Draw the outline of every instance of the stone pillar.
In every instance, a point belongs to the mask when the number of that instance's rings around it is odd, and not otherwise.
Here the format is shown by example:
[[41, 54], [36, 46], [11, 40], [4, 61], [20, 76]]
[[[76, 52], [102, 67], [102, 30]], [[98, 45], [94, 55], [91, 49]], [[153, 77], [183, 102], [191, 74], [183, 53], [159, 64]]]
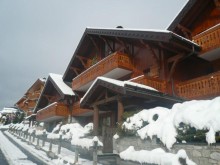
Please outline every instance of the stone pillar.
[[97, 165], [98, 159], [97, 150], [98, 152], [98, 141], [94, 141], [93, 144], [93, 165]]
[[42, 141], [42, 147], [46, 146], [45, 145], [46, 136], [46, 132], [43, 132]]
[[95, 106], [93, 107], [94, 111], [93, 116], [93, 120], [94, 128], [93, 126], [94, 135], [97, 136], [98, 135], [99, 121], [99, 110], [97, 106]]
[[52, 139], [50, 139], [49, 147], [49, 151], [52, 151]]
[[120, 98], [118, 100], [118, 116], [117, 121], [119, 124], [122, 120], [122, 116], [124, 112], [124, 107], [122, 102]]
[[75, 147], [75, 158], [74, 163], [75, 165], [78, 161], [79, 154], [78, 149], [79, 148]]
[[35, 141], [35, 136], [36, 130], [34, 130], [32, 134], [33, 138], [33, 142], [32, 140], [33, 144]]
[[62, 135], [60, 133], [58, 141], [58, 154], [62, 153], [61, 152], [61, 147]]

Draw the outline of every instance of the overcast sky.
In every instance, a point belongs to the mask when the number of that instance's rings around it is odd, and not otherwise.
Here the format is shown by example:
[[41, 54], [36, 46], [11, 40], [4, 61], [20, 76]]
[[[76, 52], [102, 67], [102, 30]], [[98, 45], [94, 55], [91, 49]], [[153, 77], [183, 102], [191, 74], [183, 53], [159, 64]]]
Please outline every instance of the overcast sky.
[[98, 27], [113, 28], [120, 25], [126, 28], [153, 29], [166, 29], [188, 0], [0, 0], [0, 110], [4, 107], [13, 106], [24, 94], [37, 79], [43, 77], [47, 77], [49, 73], [63, 74], [73, 54], [86, 27]]

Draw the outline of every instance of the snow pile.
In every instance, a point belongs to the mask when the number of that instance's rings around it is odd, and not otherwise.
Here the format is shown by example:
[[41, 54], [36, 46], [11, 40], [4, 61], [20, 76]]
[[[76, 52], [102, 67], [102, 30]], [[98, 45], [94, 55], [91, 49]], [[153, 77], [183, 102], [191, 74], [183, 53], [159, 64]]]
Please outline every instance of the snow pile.
[[99, 141], [98, 137], [95, 136], [93, 139], [87, 138], [78, 138], [76, 137], [72, 138], [71, 144], [77, 146], [81, 146], [79, 147], [85, 148], [89, 150], [89, 148], [93, 146], [95, 141], [96, 143], [97, 141], [97, 145], [99, 146], [103, 146], [103, 143], [100, 141]]
[[[122, 126], [129, 130], [135, 130], [139, 136], [143, 139], [148, 137], [153, 138], [153, 136], [157, 136], [169, 150], [176, 141], [177, 129], [181, 123], [183, 123], [191, 126], [198, 130], [208, 130], [208, 133], [206, 133], [206, 141], [210, 144], [215, 143], [215, 133], [220, 131], [220, 108], [219, 110], [220, 104], [220, 97], [217, 97], [212, 100], [189, 101], [182, 103], [178, 103], [173, 106], [172, 109], [169, 109], [158, 107], [151, 109], [142, 111], [132, 117], [128, 118], [126, 122]], [[143, 123], [149, 123], [144, 127]], [[154, 116], [157, 114], [158, 118]]]
[[46, 134], [46, 130], [45, 129], [43, 130], [36, 130], [36, 135], [39, 136], [44, 134], [44, 131]]
[[79, 137], [77, 138], [83, 137], [87, 135], [92, 132], [93, 128], [93, 123], [90, 123], [86, 125], [83, 128], [80, 124], [76, 123], [70, 123], [72, 124], [68, 124], [61, 126], [60, 130], [60, 134], [61, 133], [63, 134], [63, 138], [66, 139], [72, 139], [74, 137]]
[[133, 146], [131, 146], [124, 151], [120, 153], [120, 158], [126, 160], [138, 162], [142, 164], [143, 163], [155, 164], [160, 165], [181, 165], [179, 160], [181, 159], [185, 161], [187, 165], [196, 165], [194, 162], [189, 159], [185, 151], [186, 150], [180, 150], [176, 153], [178, 154], [166, 153], [163, 149], [159, 148], [155, 149], [151, 151], [144, 150], [136, 151], [135, 150]]
[[22, 131], [25, 131], [23, 132], [28, 131], [29, 127], [29, 125], [27, 124], [23, 126]]
[[119, 139], [119, 135], [117, 133], [112, 137], [116, 140]]
[[[88, 135], [92, 132], [93, 128], [93, 123], [90, 123], [86, 125], [83, 127], [79, 124], [77, 123], [66, 124], [61, 126], [61, 123], [59, 123], [53, 130], [52, 132], [47, 135], [47, 138], [52, 139], [58, 139], [62, 133], [62, 139], [71, 140], [71, 144], [73, 145], [80, 146], [83, 148], [85, 148], [89, 149], [89, 147], [93, 146], [94, 140], [90, 138], [86, 138], [84, 137]], [[101, 146], [102, 146], [102, 144], [98, 139], [94, 139], [98, 141], [98, 145]]]

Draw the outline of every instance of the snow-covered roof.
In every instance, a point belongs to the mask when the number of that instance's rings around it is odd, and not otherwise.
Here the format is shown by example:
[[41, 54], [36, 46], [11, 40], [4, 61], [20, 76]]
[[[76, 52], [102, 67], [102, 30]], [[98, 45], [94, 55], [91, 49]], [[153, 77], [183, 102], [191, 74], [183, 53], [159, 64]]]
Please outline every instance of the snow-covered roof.
[[80, 101], [80, 106], [83, 108], [89, 108], [92, 103], [98, 95], [97, 91], [102, 91], [102, 88], [105, 88], [118, 94], [122, 96], [123, 97], [128, 97], [126, 96], [133, 97], [143, 99], [149, 99], [153, 102], [158, 102], [158, 104], [163, 104], [161, 103], [166, 102], [166, 105], [172, 105], [177, 102], [182, 102], [181, 98], [174, 97], [167, 94], [162, 93], [153, 88], [152, 87], [137, 83], [128, 81], [122, 81], [104, 77], [98, 77], [93, 83]]
[[1, 110], [0, 112], [3, 113], [7, 114], [8, 113], [13, 113], [18, 111], [18, 109], [12, 108], [3, 108], [2, 112]]
[[128, 85], [136, 87], [143, 88], [148, 90], [157, 91], [157, 90], [151, 87], [144, 85], [133, 82], [127, 81], [122, 81], [118, 80], [105, 77], [97, 77], [96, 79], [87, 91], [83, 97], [80, 101], [81, 103], [83, 100], [91, 90], [94, 85], [95, 84], [100, 80], [111, 83], [112, 84], [122, 87], [126, 87], [124, 86]]
[[62, 76], [62, 75], [51, 73], [50, 72], [49, 76], [52, 80], [54, 82], [64, 95], [68, 95], [73, 96], [75, 95], [72, 89], [63, 81]]

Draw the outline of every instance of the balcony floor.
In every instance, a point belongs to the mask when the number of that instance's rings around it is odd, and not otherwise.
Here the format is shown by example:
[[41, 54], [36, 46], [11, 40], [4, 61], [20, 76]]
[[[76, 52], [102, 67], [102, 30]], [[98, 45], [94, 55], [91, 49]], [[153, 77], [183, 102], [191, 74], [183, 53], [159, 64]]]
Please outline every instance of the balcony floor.
[[213, 50], [212, 50], [205, 53], [199, 55], [199, 57], [203, 58], [204, 59], [209, 61], [213, 61], [220, 58], [220, 48], [218, 48]]
[[59, 120], [66, 118], [67, 117], [61, 116], [53, 116], [40, 120], [37, 121], [44, 122], [49, 122]]
[[[116, 68], [107, 73], [101, 76], [114, 79], [118, 79], [131, 73], [133, 71], [129, 70], [128, 70], [120, 68]], [[77, 91], [81, 91], [84, 92], [88, 90], [91, 85], [94, 81], [95, 80], [88, 82], [87, 84], [83, 85], [79, 88], [78, 87]]]

